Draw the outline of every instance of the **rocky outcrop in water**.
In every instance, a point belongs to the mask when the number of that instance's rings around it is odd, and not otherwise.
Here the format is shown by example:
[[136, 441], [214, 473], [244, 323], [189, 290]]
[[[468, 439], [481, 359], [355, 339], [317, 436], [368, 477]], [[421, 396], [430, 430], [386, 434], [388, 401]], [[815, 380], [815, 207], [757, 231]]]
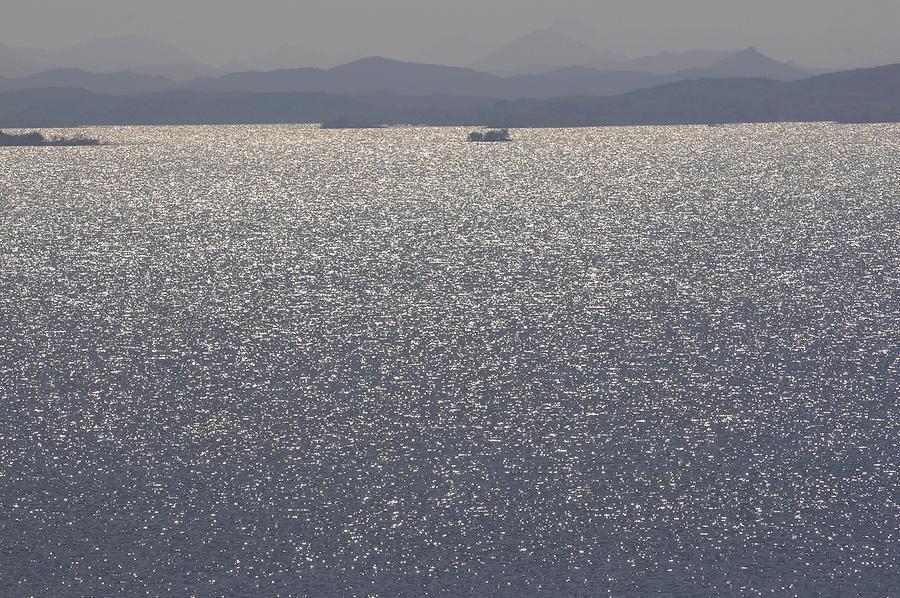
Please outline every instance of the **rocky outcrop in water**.
[[509, 142], [511, 139], [508, 129], [501, 129], [497, 130], [489, 130], [485, 132], [475, 131], [471, 132], [468, 137], [468, 142]]
[[0, 130], [0, 146], [95, 146], [100, 145], [100, 141], [79, 135], [71, 138], [59, 137], [48, 138], [38, 132], [34, 132], [18, 134], [9, 134]]

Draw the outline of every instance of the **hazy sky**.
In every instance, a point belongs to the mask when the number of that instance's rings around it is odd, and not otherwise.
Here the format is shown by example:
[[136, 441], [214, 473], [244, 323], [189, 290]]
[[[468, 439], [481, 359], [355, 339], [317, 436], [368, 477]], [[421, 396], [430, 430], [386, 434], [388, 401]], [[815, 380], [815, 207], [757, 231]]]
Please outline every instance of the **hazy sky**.
[[341, 54], [377, 54], [408, 59], [449, 38], [464, 37], [477, 41], [502, 43], [522, 33], [549, 25], [556, 19], [580, 20], [599, 32], [599, 47], [634, 54], [698, 47], [729, 49], [753, 44], [782, 58], [826, 63], [840, 55], [900, 51], [900, 0], [431, 0], [0, 0], [0, 42], [9, 45], [60, 47], [99, 36], [139, 34], [174, 43], [206, 62], [221, 63], [289, 44]]

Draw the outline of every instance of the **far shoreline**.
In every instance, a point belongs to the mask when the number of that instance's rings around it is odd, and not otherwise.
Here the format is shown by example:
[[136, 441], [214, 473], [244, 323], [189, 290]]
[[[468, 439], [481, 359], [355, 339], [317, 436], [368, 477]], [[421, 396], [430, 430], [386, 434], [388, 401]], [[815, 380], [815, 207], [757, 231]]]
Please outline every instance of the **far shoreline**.
[[[829, 120], [760, 120], [754, 121], [660, 123], [641, 122], [631, 123], [536, 125], [511, 125], [503, 127], [478, 122], [464, 123], [388, 123], [380, 125], [338, 128], [322, 127], [325, 123], [317, 121], [301, 122], [235, 122], [219, 123], [197, 122], [162, 123], [92, 123], [70, 124], [54, 126], [11, 126], [0, 130], [4, 132], [38, 132], [42, 134], [57, 131], [68, 131], [79, 128], [100, 129], [130, 129], [145, 128], [152, 129], [175, 128], [295, 127], [313, 131], [362, 131], [404, 129], [474, 129], [507, 128], [511, 131], [534, 130], [573, 130], [678, 127], [719, 128], [778, 125], [885, 126], [900, 125], [900, 120], [849, 121]], [[97, 143], [93, 146], [111, 145], [109, 143], [94, 139]]]

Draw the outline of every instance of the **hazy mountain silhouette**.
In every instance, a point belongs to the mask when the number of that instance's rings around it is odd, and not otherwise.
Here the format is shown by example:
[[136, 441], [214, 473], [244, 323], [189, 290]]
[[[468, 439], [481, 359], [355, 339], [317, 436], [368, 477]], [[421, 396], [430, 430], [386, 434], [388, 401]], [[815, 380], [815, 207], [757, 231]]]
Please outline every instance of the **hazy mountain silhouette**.
[[729, 78], [740, 77], [744, 78], [757, 77], [789, 81], [809, 77], [811, 72], [773, 59], [757, 51], [753, 46], [740, 52], [734, 53], [706, 67], [684, 70], [677, 73], [681, 78]]
[[254, 93], [202, 92], [187, 90], [128, 96], [98, 94], [71, 88], [44, 88], [0, 93], [0, 126], [6, 128], [132, 124], [309, 123], [335, 121], [393, 124], [402, 123], [480, 125], [499, 127], [537, 127], [799, 121], [900, 122], [900, 64], [883, 67], [842, 72], [789, 82], [758, 78], [686, 80], [616, 96], [600, 97], [585, 96], [507, 101], [445, 94], [408, 96], [393, 94]]
[[312, 49], [299, 45], [283, 45], [253, 57], [245, 61], [248, 68], [234, 70], [230, 72], [239, 72], [254, 69], [263, 71], [285, 69], [295, 69], [299, 67], [316, 68], [332, 68], [356, 58], [352, 56], [338, 56], [322, 51]]
[[412, 95], [447, 94], [513, 99], [526, 97], [545, 98], [576, 94], [605, 95], [625, 92], [662, 82], [657, 75], [642, 73], [604, 73], [589, 69], [569, 68], [539, 75], [497, 76], [466, 68], [403, 62], [381, 58], [367, 58], [330, 69], [297, 69], [262, 72], [234, 73], [213, 79], [201, 79], [182, 84], [182, 88], [202, 91], [257, 92], [383, 93], [391, 93]]
[[652, 56], [621, 61], [607, 60], [596, 61], [586, 66], [599, 70], [629, 70], [670, 76], [670, 81], [699, 78], [765, 77], [780, 80], [794, 80], [824, 73], [814, 69], [801, 68], [789, 63], [780, 62], [761, 53], [753, 47], [740, 51], [695, 50], [677, 53], [667, 52]]
[[[558, 20], [546, 29], [512, 40], [511, 44], [524, 46], [529, 53], [536, 51], [543, 54], [538, 60], [526, 60], [517, 60], [514, 49], [510, 58], [515, 64], [504, 68], [500, 68], [495, 72], [490, 68], [483, 68], [480, 64], [488, 57], [504, 51], [503, 47], [498, 48], [496, 39], [483, 39], [467, 33], [448, 36], [430, 44], [416, 54], [416, 61], [421, 62], [457, 66], [465, 66], [486, 72], [502, 75], [535, 73], [583, 64], [580, 59], [573, 63], [566, 56], [574, 50], [579, 58], [586, 52], [595, 59], [602, 56], [611, 60], [622, 60], [626, 57], [602, 52], [596, 49], [602, 47], [602, 39], [594, 29], [582, 22], [567, 20]], [[570, 50], [564, 50], [563, 59], [552, 59], [553, 53], [559, 51], [559, 45]], [[550, 43], [549, 53], [547, 48], [534, 48], [534, 44]], [[538, 64], [525, 64], [533, 61]], [[545, 56], [551, 57], [548, 61]]]
[[622, 60], [610, 59], [597, 60], [585, 65], [598, 70], [614, 70], [637, 71], [658, 74], [670, 74], [686, 70], [708, 67], [737, 53], [736, 51], [720, 50], [707, 50], [700, 49], [681, 52], [664, 52], [656, 55]]
[[859, 30], [847, 21], [809, 36], [791, 40], [787, 43], [781, 43], [782, 52], [790, 54], [797, 63], [818, 68], [827, 68], [832, 71], [900, 62], [900, 37], [895, 33], [887, 34], [880, 32]]
[[656, 74], [633, 71], [600, 71], [587, 67], [575, 66], [533, 75], [520, 75], [509, 78], [509, 82], [514, 84], [514, 90], [505, 97], [510, 99], [529, 98], [549, 98], [574, 95], [606, 96], [619, 94], [664, 83], [667, 79]]
[[453, 124], [467, 121], [491, 107], [496, 99], [436, 95], [428, 96], [402, 96], [391, 94], [338, 95], [315, 93], [276, 93], [242, 94], [180, 91], [130, 96], [103, 95], [72, 88], [46, 88], [0, 93], [0, 127], [12, 128], [108, 125], [315, 123], [343, 120], [375, 124], [414, 123]]
[[198, 79], [184, 84], [183, 88], [203, 91], [252, 92], [302, 92], [347, 93], [391, 92], [400, 94], [467, 93], [473, 90], [493, 85], [499, 78], [466, 68], [409, 63], [374, 57], [359, 60], [330, 69], [307, 68], [278, 70], [264, 72], [256, 71], [233, 73], [217, 78]]
[[111, 73], [91, 73], [75, 69], [57, 69], [17, 78], [0, 78], [0, 92], [48, 87], [67, 87], [82, 88], [96, 93], [107, 94], [139, 94], [157, 92], [172, 89], [174, 82], [169, 79], [160, 76], [139, 74], [131, 72]]
[[101, 94], [137, 94], [181, 89], [205, 92], [263, 93], [319, 93], [342, 94], [387, 93], [406, 95], [459, 95], [505, 99], [535, 98], [540, 99], [577, 95], [605, 96], [626, 93], [635, 90], [686, 79], [733, 77], [764, 77], [783, 80], [805, 77], [804, 71], [768, 58], [752, 50], [733, 54], [707, 67], [668, 74], [658, 74], [636, 71], [601, 71], [587, 67], [568, 67], [538, 74], [498, 76], [467, 68], [404, 62], [382, 58], [366, 58], [329, 69], [311, 68], [237, 72], [218, 77], [201, 78], [178, 83], [159, 77], [125, 72], [99, 75], [76, 70], [56, 70], [16, 79], [0, 79], [0, 91], [44, 87], [79, 87]]
[[583, 65], [605, 58], [611, 58], [597, 49], [573, 38], [555, 28], [549, 28], [532, 32], [516, 39], [498, 48], [470, 65], [476, 70], [504, 75], [530, 73], [535, 73], [565, 67]]
[[411, 95], [466, 95], [499, 99], [548, 98], [569, 95], [612, 95], [658, 84], [668, 80], [657, 75], [634, 72], [601, 72], [583, 67], [572, 67], [538, 75], [500, 77], [464, 68], [408, 63], [376, 58], [369, 58], [331, 69], [303, 69], [238, 72], [215, 78], [205, 78], [179, 83], [161, 77], [131, 73], [96, 74], [77, 70], [55, 70], [19, 78], [0, 78], [0, 92], [45, 87], [77, 87], [101, 94], [136, 94], [172, 90], [190, 90], [204, 92], [255, 93], [325, 93], [340, 94], [389, 93]]
[[[580, 20], [560, 18], [556, 20], [550, 25], [549, 29], [563, 34], [570, 38], [590, 47], [599, 49], [603, 47], [603, 37], [591, 26]], [[608, 52], [604, 52], [609, 59], [624, 59], [625, 56]]]
[[422, 50], [417, 55], [417, 60], [422, 62], [452, 66], [468, 66], [482, 57], [494, 48], [488, 44], [463, 35], [445, 38], [433, 43]]
[[20, 48], [8, 46], [0, 44], [0, 76], [13, 77], [18, 77], [27, 75], [49, 69], [52, 65], [40, 51], [27, 48]]
[[215, 69], [203, 64], [173, 45], [138, 36], [120, 36], [100, 38], [57, 51], [29, 48], [18, 48], [0, 47], [0, 76], [21, 76], [52, 69], [76, 69], [99, 73], [130, 71], [143, 74], [161, 75], [177, 79], [186, 79], [216, 73]]
[[586, 67], [567, 67], [537, 74], [499, 76], [468, 68], [405, 62], [376, 57], [363, 59], [329, 69], [289, 69], [265, 72], [255, 71], [229, 74], [218, 78], [197, 80], [185, 83], [181, 88], [208, 91], [255, 92], [390, 93], [414, 95], [441, 94], [468, 95], [502, 99], [549, 98], [570, 95], [613, 95], [684, 79], [734, 77], [764, 77], [781, 80], [799, 79], [810, 74], [795, 67], [771, 59], [751, 49], [731, 54], [707, 67], [666, 74], [616, 70], [604, 71]]
[[145, 72], [149, 69], [167, 68], [175, 66], [191, 66], [201, 69], [206, 68], [188, 54], [171, 44], [138, 36], [119, 36], [100, 38], [68, 48], [58, 58], [62, 66], [97, 72], [114, 72], [124, 70]]
[[544, 126], [548, 127], [649, 124], [707, 124], [753, 122], [833, 121], [844, 122], [900, 122], [900, 64], [841, 72], [788, 82], [757, 78], [687, 80], [611, 97], [575, 97], [546, 100], [523, 100], [497, 103], [481, 115], [483, 122], [495, 126]]

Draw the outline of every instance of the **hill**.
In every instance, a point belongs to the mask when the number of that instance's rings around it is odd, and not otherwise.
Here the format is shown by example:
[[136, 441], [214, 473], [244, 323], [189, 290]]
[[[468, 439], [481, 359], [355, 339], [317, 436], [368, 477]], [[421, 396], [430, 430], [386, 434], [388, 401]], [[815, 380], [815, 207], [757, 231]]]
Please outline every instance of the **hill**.
[[494, 76], [464, 68], [401, 62], [378, 57], [373, 57], [359, 60], [329, 69], [306, 68], [277, 70], [264, 72], [256, 71], [233, 73], [218, 78], [200, 79], [182, 84], [181, 88], [202, 91], [229, 92], [293, 92], [298, 93], [313, 92], [338, 94], [387, 92], [401, 94], [424, 95], [439, 93], [453, 93], [466, 94], [481, 89], [495, 92], [502, 80]]
[[183, 90], [134, 95], [97, 94], [74, 88], [46, 88], [0, 93], [0, 127], [8, 128], [101, 125], [106, 124], [201, 124], [359, 122], [383, 124], [487, 125], [497, 127], [552, 127], [653, 124], [685, 124], [794, 121], [900, 122], [900, 64], [883, 67], [842, 72], [793, 81], [754, 78], [685, 80], [614, 96], [573, 96], [550, 99], [497, 100], [492, 98], [450, 94], [410, 95], [387, 93], [329, 94], [318, 92], [243, 93]]
[[804, 70], [792, 65], [775, 60], [757, 51], [753, 46], [743, 51], [731, 54], [705, 67], [684, 70], [674, 73], [681, 79], [704, 78], [753, 78], [760, 77], [788, 81], [802, 79], [810, 76], [811, 72]]
[[127, 72], [99, 74], [70, 69], [50, 71], [16, 79], [0, 79], [0, 92], [41, 87], [78, 87], [101, 94], [134, 94], [181, 90], [205, 92], [252, 93], [316, 93], [339, 94], [387, 93], [406, 95], [464, 95], [510, 100], [524, 98], [544, 99], [575, 95], [608, 96], [686, 79], [720, 77], [763, 77], [789, 80], [804, 76], [804, 72], [754, 52], [730, 54], [726, 59], [702, 69], [694, 69], [665, 74], [618, 70], [602, 71], [588, 67], [570, 67], [537, 74], [498, 76], [467, 68], [405, 62], [375, 57], [358, 60], [329, 69], [311, 68], [237, 72], [214, 78], [200, 78], [178, 83], [164, 78]]
[[607, 59], [597, 60], [585, 65], [596, 70], [614, 70], [637, 71], [656, 74], [671, 74], [681, 71], [708, 67], [735, 54], [735, 51], [708, 50], [699, 49], [682, 52], [664, 52], [657, 55], [620, 60], [613, 60]]
[[72, 87], [85, 89], [96, 93], [117, 94], [138, 94], [164, 91], [173, 88], [174, 82], [161, 76], [147, 75], [130, 72], [108, 73], [91, 73], [77, 69], [56, 69], [16, 78], [0, 78], [0, 93], [11, 91], [53, 87]]
[[686, 80], [617, 96], [601, 98], [575, 97], [546, 100], [524, 100], [497, 103], [481, 115], [483, 121], [493, 126], [565, 127], [579, 126], [666, 124], [710, 124], [729, 123], [826, 121], [849, 122], [900, 122], [900, 64], [836, 73], [790, 82], [759, 78]]
[[0, 93], [0, 128], [41, 128], [116, 125], [237, 124], [318, 123], [342, 120], [375, 124], [429, 123], [442, 125], [466, 122], [491, 107], [496, 100], [458, 96], [403, 96], [392, 94], [339, 95], [316, 93], [275, 93], [243, 94], [179, 91], [129, 96], [95, 94], [84, 90], [68, 88], [49, 88]]

